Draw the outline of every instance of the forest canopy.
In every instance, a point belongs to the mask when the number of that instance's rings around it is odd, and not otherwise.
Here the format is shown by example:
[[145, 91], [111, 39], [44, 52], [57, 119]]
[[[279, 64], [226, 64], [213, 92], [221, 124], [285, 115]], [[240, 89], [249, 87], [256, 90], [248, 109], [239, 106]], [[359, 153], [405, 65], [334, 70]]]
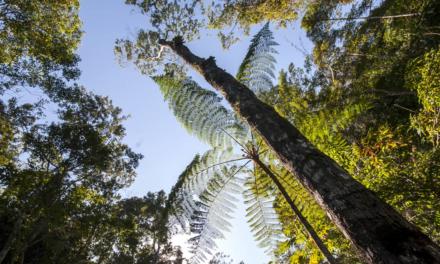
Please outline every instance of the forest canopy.
[[[173, 1], [125, 0], [125, 4], [144, 18], [145, 24], [133, 37], [115, 39], [114, 53], [119, 62], [130, 63], [156, 83], [168, 108], [185, 130], [210, 147], [205, 153], [195, 154], [186, 168], [182, 168], [168, 194], [163, 191], [152, 192], [146, 188], [143, 197], [124, 197], [120, 194], [135, 181], [142, 156], [125, 143], [126, 133], [124, 111], [113, 104], [111, 98], [93, 93], [92, 89], [81, 86], [78, 50], [83, 34], [79, 15], [80, 1], [0, 0], [0, 258], [3, 263], [233, 263], [217, 244], [232, 228], [231, 219], [239, 202], [244, 201], [247, 221], [257, 243], [275, 263], [440, 263], [440, 241], [440, 2], [433, 0], [407, 1], [400, 0], [262, 1]], [[195, 44], [213, 32], [226, 53], [242, 42], [247, 46], [244, 56], [233, 61], [237, 70], [223, 69], [214, 57], [201, 58]], [[298, 46], [280, 47], [277, 31], [286, 29], [294, 35], [303, 32], [309, 40], [309, 47], [301, 50], [303, 65], [291, 64], [282, 68], [277, 60], [282, 56], [289, 57]], [[177, 234], [188, 235], [189, 253], [174, 241]], [[29, 96], [29, 90], [39, 92], [40, 98]], [[199, 74], [207, 83], [199, 83]]]

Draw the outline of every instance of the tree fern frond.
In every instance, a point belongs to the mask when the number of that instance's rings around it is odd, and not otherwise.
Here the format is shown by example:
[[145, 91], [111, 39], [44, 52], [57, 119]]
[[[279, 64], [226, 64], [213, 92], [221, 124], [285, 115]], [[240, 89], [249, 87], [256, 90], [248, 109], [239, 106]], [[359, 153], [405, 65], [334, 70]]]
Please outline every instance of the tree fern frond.
[[172, 189], [170, 195], [170, 203], [173, 203], [174, 213], [177, 220], [186, 231], [194, 213], [200, 206], [199, 202], [197, 198], [208, 186], [209, 181], [217, 174], [222, 172], [222, 168], [223, 168], [243, 158], [234, 156], [231, 148], [224, 149], [222, 148], [214, 148], [201, 155], [202, 156], [197, 155], [180, 176], [176, 184]]
[[273, 46], [278, 45], [273, 39], [273, 35], [269, 28], [269, 23], [266, 23], [260, 31], [254, 36], [248, 49], [248, 51], [242, 63], [239, 68], [237, 75], [238, 80], [246, 85], [255, 92], [266, 91], [273, 87], [272, 80], [274, 77], [275, 59], [273, 55], [276, 51]]
[[181, 194], [185, 191], [183, 187], [185, 183], [191, 175], [193, 167], [197, 165], [200, 161], [200, 155], [197, 154], [190, 163], [185, 169], [179, 176], [176, 184], [172, 187], [167, 200], [166, 206], [169, 216], [174, 216], [173, 220], [174, 219], [179, 222], [179, 223], [185, 230], [187, 225], [187, 218], [184, 217], [184, 212], [188, 209], [186, 205], [184, 200], [181, 200], [187, 195]]
[[252, 232], [259, 246], [266, 249], [267, 253], [272, 252], [276, 249], [277, 245], [282, 239], [282, 229], [275, 211], [273, 207], [273, 203], [275, 198], [274, 193], [267, 191], [272, 189], [272, 181], [266, 175], [259, 173], [254, 169], [254, 173], [248, 176], [245, 183], [246, 190], [243, 193], [245, 204], [247, 205], [246, 212], [247, 212], [246, 216]]
[[236, 160], [237, 156], [234, 156], [231, 147], [225, 150], [220, 148], [215, 148], [210, 150], [209, 150], [203, 155], [201, 157], [199, 162], [194, 164], [189, 173], [187, 180], [183, 185], [186, 190], [196, 195], [200, 195], [207, 187], [208, 183], [215, 174], [221, 173], [221, 170], [225, 168], [226, 162]]
[[286, 170], [282, 169], [280, 174], [278, 174], [279, 178], [285, 189], [294, 202], [297, 208], [304, 214], [306, 214], [305, 210], [311, 212], [317, 208], [310, 205], [316, 204], [312, 196], [307, 193], [302, 185]]
[[198, 138], [214, 147], [219, 146], [232, 146], [232, 139], [221, 131], [227, 131], [235, 137], [239, 137], [243, 135], [244, 128], [238, 125], [235, 117], [233, 113], [224, 107], [221, 103], [221, 98], [214, 92], [202, 88], [195, 82], [189, 78], [176, 78], [168, 74], [153, 77], [159, 85], [164, 98], [168, 103], [169, 107], [180, 123], [185, 127], [188, 132], [197, 136]]
[[198, 234], [190, 239], [192, 246], [192, 254], [193, 252], [192, 262], [196, 263], [205, 262], [208, 255], [212, 255], [212, 250], [216, 248], [215, 239], [224, 237], [223, 232], [229, 231], [231, 227], [230, 220], [236, 207], [235, 204], [238, 200], [235, 195], [241, 192], [242, 181], [237, 175], [243, 167], [249, 163], [249, 161], [240, 167], [234, 166], [229, 168], [225, 166], [211, 178], [207, 187], [204, 192], [200, 194], [198, 203], [200, 208], [194, 212], [191, 224], [191, 231]]

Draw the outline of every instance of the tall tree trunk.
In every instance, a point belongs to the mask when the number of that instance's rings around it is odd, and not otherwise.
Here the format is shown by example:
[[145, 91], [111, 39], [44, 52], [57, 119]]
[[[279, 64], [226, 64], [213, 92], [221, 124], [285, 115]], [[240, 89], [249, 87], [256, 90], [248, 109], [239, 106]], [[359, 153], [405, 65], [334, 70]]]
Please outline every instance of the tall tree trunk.
[[217, 66], [213, 57], [206, 59], [201, 58], [195, 55], [185, 46], [180, 38], [176, 38], [172, 41], [159, 40], [159, 44], [170, 48], [197, 71], [216, 89], [221, 93], [231, 105], [235, 112], [240, 116], [259, 134], [278, 157], [286, 169], [292, 173], [311, 194], [342, 232], [354, 245], [358, 250], [362, 259], [369, 263], [384, 263], [388, 264], [399, 263], [440, 263], [440, 248], [416, 227], [404, 219], [399, 213], [354, 179], [333, 160], [318, 150], [289, 122], [278, 114], [272, 107], [259, 100], [254, 93], [228, 73]]
[[337, 262], [336, 260], [330, 252], [327, 247], [318, 235], [314, 229], [295, 204], [284, 187], [273, 172], [257, 157], [253, 157], [252, 159], [269, 177], [274, 183], [285, 199], [289, 205], [293, 212], [304, 227], [306, 231], [311, 238], [330, 264], [336, 264]]

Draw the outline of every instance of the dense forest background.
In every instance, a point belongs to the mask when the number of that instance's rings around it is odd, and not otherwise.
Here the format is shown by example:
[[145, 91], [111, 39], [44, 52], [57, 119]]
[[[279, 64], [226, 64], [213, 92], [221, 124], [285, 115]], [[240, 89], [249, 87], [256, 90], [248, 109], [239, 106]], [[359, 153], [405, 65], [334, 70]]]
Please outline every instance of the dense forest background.
[[[176, 178], [177, 183], [168, 195], [163, 192], [148, 193], [143, 197], [121, 198], [120, 191], [130, 185], [136, 175], [136, 169], [142, 156], [123, 143], [124, 133], [122, 110], [105, 97], [94, 94], [77, 83], [80, 73], [76, 52], [81, 39], [81, 23], [78, 16], [79, 1], [38, 1], [0, 0], [0, 206], [0, 263], [184, 263], [188, 261], [207, 263], [230, 263], [226, 255], [212, 256], [215, 241], [228, 227], [228, 214], [236, 193], [243, 192], [248, 208], [249, 222], [258, 242], [272, 254], [274, 263], [323, 263], [330, 261], [311, 234], [312, 229], [337, 263], [361, 263], [365, 261], [305, 187], [291, 175], [271, 149], [222, 103], [214, 91], [200, 88], [187, 74], [188, 69], [175, 56], [166, 61], [160, 59], [167, 51], [156, 43], [160, 38], [171, 39], [178, 36], [187, 42], [202, 37], [205, 29], [215, 30], [224, 48], [229, 48], [254, 26], [261, 29], [253, 39], [236, 77], [292, 124], [318, 149], [334, 160], [359, 182], [371, 190], [438, 244], [440, 237], [440, 2], [432, 0], [410, 1], [391, 0], [327, 1], [167, 1], [125, 0], [126, 4], [147, 17], [151, 31], [140, 30], [134, 39], [116, 39], [115, 52], [119, 59], [134, 63], [141, 73], [154, 77], [172, 111], [187, 130], [212, 146], [212, 150], [196, 157]], [[276, 41], [270, 32], [278, 27], [289, 27], [298, 19], [313, 44], [313, 53], [304, 52], [305, 67], [293, 64], [279, 72], [274, 72]], [[184, 256], [180, 248], [170, 242], [177, 232], [191, 232], [194, 257]], [[43, 99], [23, 101], [23, 93], [31, 90], [44, 94]], [[272, 176], [278, 179], [285, 193], [279, 191], [279, 186], [269, 182]], [[229, 178], [242, 173], [244, 178]], [[303, 219], [311, 225], [308, 229]]]

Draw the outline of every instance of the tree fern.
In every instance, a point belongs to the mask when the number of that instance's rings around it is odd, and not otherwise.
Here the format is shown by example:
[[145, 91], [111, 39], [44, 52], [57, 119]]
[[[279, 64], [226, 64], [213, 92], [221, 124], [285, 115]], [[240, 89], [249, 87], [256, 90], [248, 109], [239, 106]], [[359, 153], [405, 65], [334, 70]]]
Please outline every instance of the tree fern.
[[[259, 245], [272, 252], [281, 237], [280, 227], [273, 207], [274, 195], [267, 192], [271, 180], [262, 174], [257, 174], [256, 170], [242, 170], [248, 174], [246, 184], [237, 175], [249, 162], [241, 166], [238, 162], [244, 158], [233, 154], [233, 145], [237, 143], [243, 147], [247, 141], [252, 141], [250, 129], [239, 120], [227, 109], [222, 105], [216, 93], [202, 88], [195, 82], [188, 78], [167, 73], [153, 78], [158, 83], [166, 101], [176, 117], [188, 131], [215, 147], [201, 156], [197, 156], [182, 174], [173, 190], [177, 211], [176, 216], [183, 225], [187, 227], [189, 222], [190, 232], [197, 234], [190, 239], [194, 255], [192, 259], [195, 263], [204, 262], [216, 247], [215, 239], [223, 238], [223, 233], [230, 229], [229, 220], [232, 216], [233, 210], [237, 201], [235, 195], [241, 191], [241, 186], [245, 185], [244, 198], [248, 206], [247, 211], [248, 221]], [[253, 39], [251, 45], [238, 73], [242, 81], [255, 91], [267, 90], [271, 88], [275, 60], [272, 55], [276, 51], [272, 48], [275, 44], [267, 23]]]
[[251, 44], [243, 61], [239, 68], [237, 75], [238, 80], [246, 85], [255, 92], [266, 91], [273, 87], [272, 80], [274, 77], [275, 59], [272, 54], [277, 53], [273, 46], [278, 45], [273, 39], [273, 35], [269, 28], [269, 23], [266, 23], [263, 27], [253, 38]]

